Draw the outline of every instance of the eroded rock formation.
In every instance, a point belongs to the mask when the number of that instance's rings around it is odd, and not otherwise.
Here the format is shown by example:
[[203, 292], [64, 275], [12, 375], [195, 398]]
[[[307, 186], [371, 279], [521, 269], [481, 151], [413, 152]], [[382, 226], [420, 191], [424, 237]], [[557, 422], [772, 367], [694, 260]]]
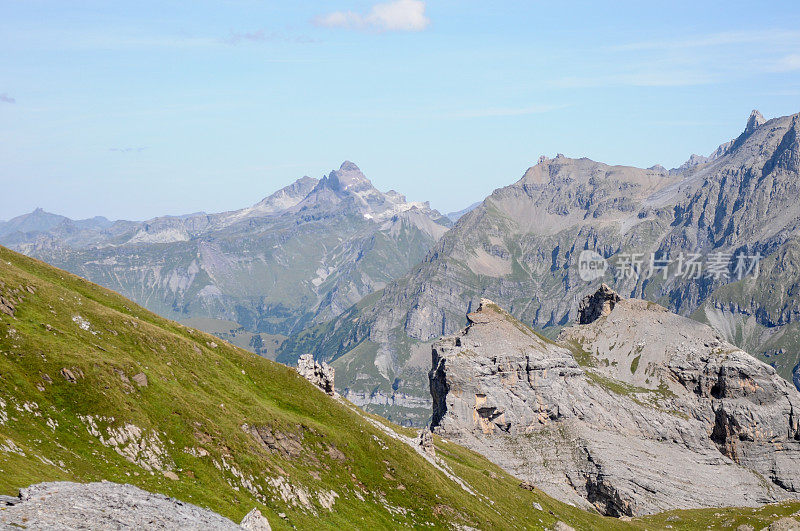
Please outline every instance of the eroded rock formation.
[[589, 324], [601, 317], [609, 314], [614, 308], [615, 304], [621, 300], [621, 297], [607, 285], [603, 283], [595, 294], [587, 295], [580, 303], [578, 309], [578, 322], [581, 324]]
[[[540, 336], [485, 298], [462, 332], [433, 343], [430, 378], [434, 431], [480, 452], [521, 479], [529, 481], [554, 496], [614, 516], [650, 514], [664, 510], [695, 507], [752, 506], [799, 495], [800, 482], [800, 394], [770, 367], [722, 340], [711, 328], [671, 313], [655, 304], [637, 300], [620, 300], [590, 324], [568, 328], [556, 343]], [[608, 290], [601, 288], [594, 300], [608, 301]]]

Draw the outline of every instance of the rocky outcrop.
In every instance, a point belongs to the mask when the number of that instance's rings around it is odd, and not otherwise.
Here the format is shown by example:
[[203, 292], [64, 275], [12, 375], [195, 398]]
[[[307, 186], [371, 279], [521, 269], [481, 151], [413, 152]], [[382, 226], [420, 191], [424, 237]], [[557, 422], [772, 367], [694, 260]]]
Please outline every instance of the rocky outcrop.
[[589, 324], [604, 316], [608, 315], [614, 308], [615, 304], [621, 300], [621, 297], [603, 282], [598, 291], [582, 299], [578, 307], [578, 322], [581, 324]]
[[434, 443], [431, 431], [426, 428], [419, 431], [416, 441], [417, 446], [422, 449], [424, 453], [433, 458], [436, 456], [436, 452]]
[[152, 494], [131, 485], [123, 485], [104, 481], [86, 484], [63, 482], [40, 483], [21, 490], [18, 498], [4, 498], [0, 504], [5, 505], [0, 512], [0, 528], [51, 529], [138, 529], [235, 530], [241, 530], [240, 526], [216, 513], [160, 494]]
[[751, 113], [748, 119], [745, 129], [744, 134], [750, 134], [767, 121], [759, 111], [754, 109]]
[[[722, 340], [711, 328], [671, 313], [658, 305], [638, 300], [618, 300], [612, 310], [588, 324], [568, 328], [556, 343], [540, 336], [485, 298], [463, 331], [433, 343], [430, 386], [433, 403], [433, 431], [482, 453], [516, 476], [561, 499], [614, 516], [631, 516], [689, 507], [753, 506], [800, 495], [800, 394], [769, 367]], [[605, 301], [607, 291], [601, 289], [596, 298]]]
[[264, 517], [258, 508], [254, 508], [244, 517], [240, 524], [241, 527], [249, 531], [271, 531], [271, 527], [266, 517]]
[[0, 296], [0, 312], [2, 312], [9, 316], [13, 317], [16, 309], [13, 301]]
[[297, 368], [299, 374], [331, 396], [335, 395], [334, 382], [335, 373], [334, 369], [324, 362], [316, 362], [311, 354], [305, 354], [299, 358]]

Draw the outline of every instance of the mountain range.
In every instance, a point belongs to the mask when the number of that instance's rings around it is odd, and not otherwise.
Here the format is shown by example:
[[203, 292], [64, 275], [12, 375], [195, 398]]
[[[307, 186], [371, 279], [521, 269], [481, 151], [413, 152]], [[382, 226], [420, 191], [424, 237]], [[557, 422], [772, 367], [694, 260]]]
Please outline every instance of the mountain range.
[[[513, 185], [498, 189], [456, 223], [413, 270], [329, 322], [295, 334], [279, 348], [278, 360], [289, 362], [305, 351], [332, 362], [354, 401], [400, 422], [427, 423], [427, 392], [425, 378], [432, 339], [460, 330], [483, 296], [496, 301], [519, 320], [551, 336], [576, 319], [580, 298], [605, 281], [622, 294], [658, 302], [678, 313], [711, 324], [728, 340], [772, 364], [785, 379], [800, 381], [800, 353], [797, 246], [800, 235], [800, 135], [799, 114], [767, 120], [754, 110], [740, 136], [723, 144], [709, 157], [693, 156], [690, 162], [675, 170], [611, 166], [584, 158], [543, 157]], [[585, 249], [593, 252], [609, 266], [605, 277], [584, 281], [579, 274], [578, 260]], [[707, 267], [725, 257], [725, 264], [704, 270], [700, 275], [687, 274], [680, 255], [701, 257]], [[739, 258], [762, 256], [756, 268], [736, 269]], [[626, 274], [633, 255], [643, 262], [639, 274]], [[649, 269], [650, 258], [669, 263], [669, 269]]]
[[376, 190], [355, 164], [347, 162], [321, 179], [304, 177], [247, 208], [223, 213], [160, 217], [143, 222], [109, 221], [104, 218], [76, 221], [39, 210], [0, 224], [0, 243], [104, 285], [167, 317], [189, 322], [265, 355], [274, 350], [266, 347], [311, 324], [328, 320], [406, 272], [421, 259], [452, 223], [425, 203], [409, 202], [395, 190], [384, 193]]
[[[318, 180], [306, 176], [250, 207], [238, 211], [158, 218], [145, 222], [109, 221], [102, 218], [74, 221], [40, 211], [0, 224], [0, 243], [109, 287], [162, 315], [196, 326], [258, 353], [292, 365], [305, 352], [334, 365], [344, 395], [366, 409], [405, 424], [424, 425], [431, 415], [426, 376], [432, 340], [460, 329], [483, 297], [495, 300], [519, 320], [551, 337], [576, 320], [580, 299], [605, 281], [624, 296], [646, 299], [712, 326], [728, 341], [764, 360], [800, 388], [800, 306], [798, 302], [800, 206], [795, 199], [800, 192], [800, 114], [767, 120], [754, 110], [740, 135], [723, 143], [708, 156], [693, 155], [679, 168], [613, 166], [583, 158], [543, 157], [515, 183], [496, 190], [482, 202], [444, 217], [425, 203], [411, 203], [394, 191], [379, 193], [352, 162]], [[586, 250], [606, 266], [605, 276], [584, 280], [578, 262]], [[707, 269], [695, 275], [686, 263], [691, 256]]]

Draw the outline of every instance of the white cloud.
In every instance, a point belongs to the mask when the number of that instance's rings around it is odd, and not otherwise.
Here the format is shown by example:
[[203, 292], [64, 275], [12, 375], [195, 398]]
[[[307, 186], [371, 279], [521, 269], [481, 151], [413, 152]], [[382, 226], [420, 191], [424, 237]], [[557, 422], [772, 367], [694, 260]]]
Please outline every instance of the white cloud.
[[13, 104], [16, 103], [16, 99], [6, 93], [2, 93], [1, 95], [0, 93], [0, 102]]
[[387, 31], [396, 31], [417, 32], [426, 29], [430, 24], [430, 19], [425, 15], [426, 3], [421, 0], [395, 0], [373, 5], [369, 12], [365, 14], [356, 13], [351, 11], [337, 11], [318, 17], [313, 21], [316, 25], [324, 27], [374, 31], [382, 32]]

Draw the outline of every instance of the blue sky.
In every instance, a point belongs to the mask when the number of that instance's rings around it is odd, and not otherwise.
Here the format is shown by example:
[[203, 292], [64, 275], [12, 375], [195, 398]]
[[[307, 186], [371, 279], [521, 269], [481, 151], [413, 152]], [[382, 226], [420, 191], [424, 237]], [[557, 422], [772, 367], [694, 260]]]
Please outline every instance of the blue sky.
[[579, 2], [432, 0], [281, 2], [246, 0], [174, 2], [0, 0], [0, 220], [40, 207], [70, 216], [142, 219], [157, 215], [234, 209], [249, 205], [304, 174], [320, 177], [347, 159], [356, 162], [380, 190], [396, 189], [414, 200], [428, 200], [441, 211], [457, 210], [514, 181], [542, 155], [585, 156], [608, 163], [676, 167], [693, 152], [705, 154], [740, 132], [751, 109], [758, 108], [767, 118], [800, 112], [800, 2]]

